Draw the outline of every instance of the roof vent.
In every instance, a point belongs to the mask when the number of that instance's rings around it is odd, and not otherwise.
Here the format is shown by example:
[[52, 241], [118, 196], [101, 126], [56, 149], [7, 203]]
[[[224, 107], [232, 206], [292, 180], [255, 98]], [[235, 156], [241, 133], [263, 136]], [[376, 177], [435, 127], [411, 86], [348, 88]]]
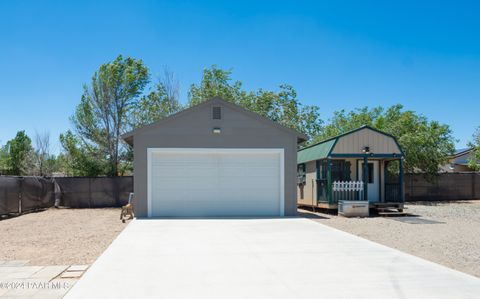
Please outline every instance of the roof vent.
[[221, 107], [215, 106], [217, 107], [213, 107], [212, 112], [212, 118], [215, 119], [221, 119]]

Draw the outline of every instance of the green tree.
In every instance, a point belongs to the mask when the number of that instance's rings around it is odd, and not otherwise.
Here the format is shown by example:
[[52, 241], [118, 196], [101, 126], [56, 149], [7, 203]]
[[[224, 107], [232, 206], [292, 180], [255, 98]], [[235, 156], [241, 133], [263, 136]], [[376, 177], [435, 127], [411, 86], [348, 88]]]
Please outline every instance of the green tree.
[[179, 100], [179, 84], [174, 74], [167, 69], [164, 69], [164, 76], [158, 80], [151, 92], [141, 97], [139, 101], [134, 104], [129, 118], [131, 127], [133, 128], [143, 126], [152, 123], [177, 112], [183, 109], [183, 108]]
[[315, 106], [302, 105], [298, 99], [297, 94], [292, 86], [285, 84], [280, 85], [278, 91], [268, 91], [261, 89], [254, 91], [245, 91], [240, 81], [233, 81], [231, 77], [232, 70], [223, 70], [213, 65], [210, 69], [205, 69], [201, 80], [198, 85], [192, 84], [189, 93], [189, 105], [193, 106], [215, 97], [219, 97], [227, 101], [234, 103], [288, 127], [295, 129], [310, 137], [318, 135], [322, 127], [322, 122], [319, 116], [319, 108]]
[[114, 61], [101, 65], [98, 71], [93, 75], [90, 86], [85, 85], [81, 101], [71, 119], [74, 125], [80, 146], [78, 150], [88, 149], [85, 154], [93, 154], [106, 164], [105, 174], [115, 176], [119, 174], [121, 160], [127, 153], [126, 147], [121, 140], [121, 135], [130, 129], [130, 122], [128, 118], [132, 109], [137, 103], [145, 87], [149, 81], [149, 72], [143, 61], [128, 57], [124, 58], [120, 55]]
[[214, 65], [209, 69], [204, 69], [201, 81], [199, 85], [192, 84], [188, 93], [189, 101], [189, 105], [192, 106], [196, 105], [215, 97], [219, 97], [225, 100], [239, 105], [246, 100], [247, 97], [253, 98], [254, 96], [252, 92], [246, 93], [248, 92], [242, 90], [242, 83], [239, 81], [232, 82], [231, 75], [233, 70], [223, 70]]
[[24, 131], [19, 131], [13, 139], [7, 142], [5, 146], [2, 151], [3, 161], [6, 174], [13, 175], [26, 175], [30, 172], [32, 165], [33, 153], [33, 149], [31, 140]]
[[67, 175], [74, 176], [98, 176], [105, 173], [105, 168], [108, 167], [107, 162], [103, 158], [101, 152], [88, 144], [82, 143], [80, 141], [70, 130], [65, 133], [60, 135], [60, 141], [64, 152], [58, 156], [58, 168]]
[[480, 127], [478, 127], [475, 131], [473, 135], [473, 139], [469, 144], [469, 146], [474, 149], [473, 150], [471, 155], [468, 161], [468, 166], [472, 169], [476, 171], [480, 171]]
[[0, 175], [3, 175], [8, 174], [8, 169], [7, 164], [8, 158], [8, 154], [6, 146], [0, 146]]
[[321, 133], [315, 139], [316, 142], [341, 134], [364, 125], [368, 125], [395, 136], [405, 152], [405, 168], [407, 172], [423, 172], [428, 176], [432, 177], [438, 173], [439, 166], [444, 164], [448, 161], [448, 157], [454, 150], [454, 140], [451, 129], [448, 125], [442, 124], [436, 121], [430, 121], [425, 116], [417, 114], [413, 111], [405, 111], [402, 105], [395, 105], [385, 109], [381, 107], [370, 109], [366, 107], [353, 110], [348, 113], [344, 110], [336, 112], [328, 124], [324, 126]]

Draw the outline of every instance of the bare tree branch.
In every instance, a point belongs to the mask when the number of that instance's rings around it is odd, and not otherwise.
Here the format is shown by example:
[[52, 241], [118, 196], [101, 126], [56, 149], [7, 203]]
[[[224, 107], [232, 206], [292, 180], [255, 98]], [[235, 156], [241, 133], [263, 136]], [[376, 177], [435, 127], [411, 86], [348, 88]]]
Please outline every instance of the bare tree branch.
[[42, 133], [36, 131], [34, 139], [35, 141], [35, 159], [37, 171], [38, 175], [42, 176], [47, 175], [46, 162], [50, 156], [50, 133], [46, 131]]
[[179, 101], [179, 96], [180, 86], [179, 81], [177, 77], [174, 72], [173, 72], [166, 66], [163, 67], [164, 70], [163, 77], [159, 79], [159, 82], [164, 86], [167, 97], [171, 100]]

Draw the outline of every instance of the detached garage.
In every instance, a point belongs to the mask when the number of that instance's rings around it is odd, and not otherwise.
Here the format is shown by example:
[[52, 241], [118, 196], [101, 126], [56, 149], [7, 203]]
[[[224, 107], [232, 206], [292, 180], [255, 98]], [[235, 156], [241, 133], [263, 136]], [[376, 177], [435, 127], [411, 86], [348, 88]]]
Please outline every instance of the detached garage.
[[124, 140], [134, 149], [134, 175], [135, 209], [137, 217], [217, 217], [240, 216], [280, 216], [296, 214], [296, 179], [297, 143], [305, 141], [306, 137], [302, 134], [233, 104], [215, 98], [211, 100], [185, 110], [152, 124], [123, 135]]

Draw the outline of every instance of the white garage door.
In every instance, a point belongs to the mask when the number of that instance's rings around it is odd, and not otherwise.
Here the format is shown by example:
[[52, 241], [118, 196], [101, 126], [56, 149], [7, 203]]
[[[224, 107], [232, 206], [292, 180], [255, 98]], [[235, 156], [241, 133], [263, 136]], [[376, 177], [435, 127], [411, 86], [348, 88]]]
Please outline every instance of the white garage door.
[[149, 216], [155, 216], [168, 217], [172, 216], [189, 217], [218, 216], [276, 216], [283, 215], [283, 149], [148, 149], [148, 186], [149, 190], [148, 199]]

